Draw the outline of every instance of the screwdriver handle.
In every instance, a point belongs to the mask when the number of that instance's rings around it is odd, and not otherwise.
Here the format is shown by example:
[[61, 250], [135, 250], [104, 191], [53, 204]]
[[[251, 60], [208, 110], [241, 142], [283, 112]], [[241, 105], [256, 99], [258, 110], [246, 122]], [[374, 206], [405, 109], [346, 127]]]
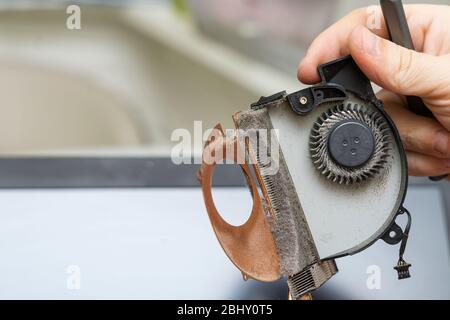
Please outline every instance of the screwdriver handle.
[[391, 41], [399, 45], [408, 49], [415, 50], [409, 28], [407, 22], [406, 17], [401, 0], [380, 0], [381, 7], [384, 17]]
[[[415, 50], [405, 14], [401, 0], [380, 0], [381, 7], [389, 34], [391, 41], [399, 45], [408, 49]], [[433, 117], [431, 111], [426, 107], [421, 98], [413, 96], [406, 97], [408, 103], [408, 107], [413, 113], [424, 116]]]
[[[403, 7], [402, 0], [379, 0], [384, 17], [386, 25], [391, 41], [401, 46], [411, 50], [415, 50], [414, 46]], [[434, 117], [430, 110], [426, 106], [420, 97], [412, 96], [406, 96], [408, 109], [414, 113], [423, 116]], [[435, 181], [439, 181], [448, 177], [448, 175], [442, 175], [444, 176], [430, 177], [430, 180]]]

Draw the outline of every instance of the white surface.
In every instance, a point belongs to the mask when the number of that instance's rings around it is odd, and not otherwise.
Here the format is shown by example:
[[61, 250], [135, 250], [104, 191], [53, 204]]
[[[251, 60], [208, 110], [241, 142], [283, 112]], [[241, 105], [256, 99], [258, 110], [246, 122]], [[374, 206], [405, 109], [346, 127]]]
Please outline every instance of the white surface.
[[[360, 185], [343, 186], [328, 180], [315, 168], [309, 154], [310, 132], [313, 124], [323, 112], [327, 111], [327, 106], [323, 105], [306, 116], [296, 116], [287, 103], [275, 108], [271, 108], [269, 112], [274, 128], [279, 130], [279, 139], [285, 160], [291, 175], [320, 257], [322, 259], [338, 255], [348, 251], [369, 241], [383, 231], [381, 228], [390, 221], [395, 213], [395, 207], [400, 188], [401, 176], [401, 168], [400, 157], [396, 148], [392, 154], [394, 159], [387, 174], [380, 175]], [[320, 200], [316, 196], [320, 194]]]
[[[0, 298], [33, 298], [122, 298], [126, 299], [139, 298], [204, 298], [221, 299], [231, 298], [235, 287], [243, 285], [241, 275], [224, 254], [214, 235], [205, 211], [200, 189], [167, 189], [163, 190], [82, 190], [0, 191], [2, 210], [0, 218]], [[69, 290], [66, 285], [68, 276], [65, 269], [71, 265], [79, 266], [81, 270], [81, 290]], [[239, 189], [222, 191], [220, 196], [237, 201], [249, 197]], [[234, 208], [233, 201], [228, 201], [228, 205]]]
[[[285, 299], [287, 290], [284, 281], [273, 284], [242, 281], [242, 276], [225, 255], [214, 235], [205, 211], [200, 189], [106, 190], [0, 190], [2, 208], [0, 219], [0, 299], [25, 298], [43, 299], [48, 298], [66, 299], [79, 298], [93, 299], [98, 298], [152, 299], [173, 298], [198, 299], [271, 297]], [[413, 224], [405, 258], [413, 264], [411, 280], [398, 281], [392, 267], [397, 258], [398, 246], [391, 247], [381, 241], [360, 254], [337, 260], [340, 272], [318, 292], [319, 296], [333, 298], [450, 298], [450, 279], [449, 250], [443, 209], [437, 188], [410, 188], [406, 204], [413, 214]], [[236, 204], [248, 200], [248, 188], [217, 189], [214, 195], [222, 211], [248, 214]], [[382, 290], [368, 290], [366, 268], [374, 263], [382, 268]], [[81, 268], [81, 290], [69, 290], [66, 285], [69, 276], [65, 271], [72, 264]]]

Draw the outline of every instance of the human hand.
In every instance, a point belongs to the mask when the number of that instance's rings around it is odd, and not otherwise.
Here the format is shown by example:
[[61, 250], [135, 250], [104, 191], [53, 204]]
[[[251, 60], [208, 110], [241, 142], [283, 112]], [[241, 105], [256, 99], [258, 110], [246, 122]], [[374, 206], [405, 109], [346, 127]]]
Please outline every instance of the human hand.
[[[366, 8], [355, 10], [320, 34], [311, 45], [305, 57], [301, 62], [298, 69], [298, 77], [300, 81], [309, 84], [317, 83], [320, 79], [316, 69], [318, 65], [350, 54], [369, 79], [383, 88], [377, 95], [384, 102], [386, 110], [394, 121], [399, 131], [407, 153], [410, 174], [418, 176], [438, 176], [450, 173], [450, 6], [424, 5], [404, 6], [414, 45], [418, 52], [403, 48], [387, 40], [388, 32], [382, 18], [378, 27], [369, 29], [365, 27], [373, 23], [374, 16], [382, 17], [379, 6], [375, 11]], [[407, 110], [405, 95], [420, 96], [434, 115], [436, 119], [416, 115]]]

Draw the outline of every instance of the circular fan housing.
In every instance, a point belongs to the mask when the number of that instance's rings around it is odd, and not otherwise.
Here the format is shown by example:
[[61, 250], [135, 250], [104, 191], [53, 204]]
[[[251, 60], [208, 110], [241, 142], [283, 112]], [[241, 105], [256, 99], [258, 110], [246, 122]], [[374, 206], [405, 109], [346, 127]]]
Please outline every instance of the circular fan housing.
[[333, 181], [342, 184], [349, 184], [362, 182], [377, 175], [387, 166], [390, 153], [390, 142], [391, 132], [388, 124], [382, 114], [373, 109], [369, 109], [367, 106], [349, 103], [332, 107], [322, 114], [313, 125], [310, 137], [310, 151], [313, 162], [316, 167], [324, 176]]

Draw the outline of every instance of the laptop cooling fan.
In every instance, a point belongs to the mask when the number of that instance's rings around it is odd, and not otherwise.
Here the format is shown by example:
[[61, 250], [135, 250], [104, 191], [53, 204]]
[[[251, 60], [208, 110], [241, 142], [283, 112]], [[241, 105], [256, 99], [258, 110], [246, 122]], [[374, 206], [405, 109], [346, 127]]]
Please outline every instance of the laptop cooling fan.
[[[207, 140], [203, 155], [203, 163], [198, 175], [202, 188], [207, 211], [218, 240], [227, 255], [245, 277], [263, 281], [273, 281], [286, 276], [292, 299], [307, 298], [309, 293], [318, 288], [337, 272], [335, 258], [356, 254], [380, 239], [391, 245], [401, 243], [398, 263], [395, 267], [399, 279], [408, 278], [410, 265], [402, 259], [412, 219], [403, 204], [407, 188], [407, 160], [397, 129], [383, 109], [383, 103], [377, 99], [367, 78], [359, 69], [351, 57], [345, 57], [318, 67], [321, 83], [294, 93], [281, 92], [268, 97], [263, 97], [246, 111], [237, 113], [233, 117], [236, 129], [233, 135], [226, 135], [218, 124]], [[212, 178], [215, 166], [223, 162], [240, 164], [246, 177], [253, 200], [252, 212], [247, 222], [240, 226], [231, 226], [220, 216], [212, 198]], [[402, 228], [396, 222], [397, 216], [406, 214], [409, 222]]]

